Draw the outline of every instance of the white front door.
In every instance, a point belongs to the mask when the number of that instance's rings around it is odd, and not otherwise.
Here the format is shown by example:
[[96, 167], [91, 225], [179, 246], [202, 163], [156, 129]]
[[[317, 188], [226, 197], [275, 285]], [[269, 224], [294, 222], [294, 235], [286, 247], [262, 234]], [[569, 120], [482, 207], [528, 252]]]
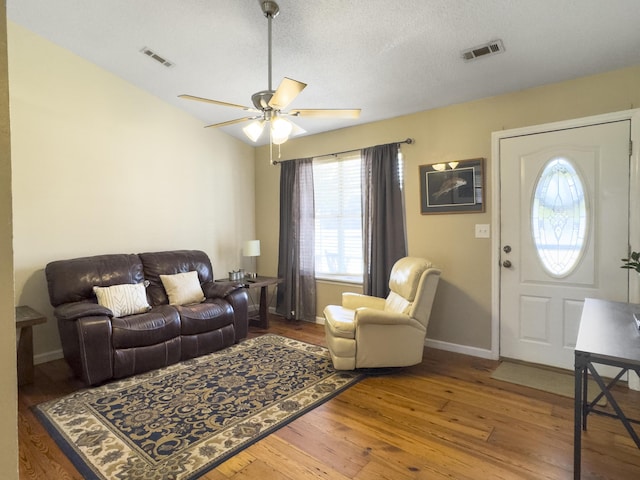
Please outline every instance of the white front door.
[[584, 298], [589, 297], [628, 302], [628, 271], [620, 268], [622, 258], [627, 256], [629, 231], [629, 164], [630, 120], [625, 120], [577, 128], [500, 139], [501, 270], [500, 279], [500, 356], [569, 369], [573, 368], [573, 354]]

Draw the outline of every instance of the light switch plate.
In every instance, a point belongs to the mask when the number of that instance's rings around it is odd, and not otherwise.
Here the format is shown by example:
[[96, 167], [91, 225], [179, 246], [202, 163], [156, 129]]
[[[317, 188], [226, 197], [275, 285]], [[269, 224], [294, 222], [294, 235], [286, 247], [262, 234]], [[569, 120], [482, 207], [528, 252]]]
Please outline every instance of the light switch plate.
[[475, 227], [475, 237], [478, 238], [490, 238], [490, 225], [488, 224], [476, 224]]

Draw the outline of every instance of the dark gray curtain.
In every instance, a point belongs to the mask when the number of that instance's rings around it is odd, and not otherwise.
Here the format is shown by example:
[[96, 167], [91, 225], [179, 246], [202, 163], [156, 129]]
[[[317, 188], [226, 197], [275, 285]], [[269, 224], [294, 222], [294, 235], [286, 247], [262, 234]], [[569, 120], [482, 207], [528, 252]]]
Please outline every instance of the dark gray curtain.
[[362, 149], [363, 241], [364, 273], [363, 290], [365, 294], [385, 298], [389, 292], [388, 283], [391, 269], [397, 260], [407, 255], [404, 203], [399, 167], [398, 143], [388, 144]]
[[312, 158], [282, 162], [280, 180], [280, 236], [278, 266], [278, 277], [283, 278], [284, 282], [278, 285], [276, 311], [288, 319], [315, 321], [316, 305], [314, 250], [315, 238], [314, 200]]

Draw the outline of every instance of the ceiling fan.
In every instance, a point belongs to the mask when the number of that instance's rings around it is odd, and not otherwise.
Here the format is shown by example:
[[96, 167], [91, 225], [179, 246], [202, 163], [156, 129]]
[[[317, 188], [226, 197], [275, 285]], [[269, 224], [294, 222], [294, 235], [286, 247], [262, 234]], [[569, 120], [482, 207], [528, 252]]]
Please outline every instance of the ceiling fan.
[[269, 124], [270, 144], [279, 145], [287, 141], [290, 136], [306, 132], [302, 128], [294, 124], [288, 117], [321, 117], [358, 118], [360, 114], [360, 109], [296, 109], [284, 111], [307, 85], [301, 82], [285, 77], [274, 92], [272, 88], [272, 20], [279, 14], [279, 5], [274, 1], [259, 0], [261, 8], [268, 21], [268, 89], [253, 94], [251, 98], [254, 108], [241, 105], [184, 94], [178, 96], [181, 98], [241, 109], [254, 115], [205, 126], [205, 128], [226, 126], [249, 121], [253, 121], [243, 128], [244, 133], [255, 143], [262, 134], [266, 124]]

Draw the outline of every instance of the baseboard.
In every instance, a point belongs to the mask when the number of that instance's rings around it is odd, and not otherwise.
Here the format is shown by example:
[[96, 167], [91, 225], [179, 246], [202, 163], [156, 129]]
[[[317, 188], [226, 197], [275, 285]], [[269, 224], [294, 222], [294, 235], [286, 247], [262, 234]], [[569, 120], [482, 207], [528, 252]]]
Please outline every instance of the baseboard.
[[[464, 345], [456, 344], [437, 340], [425, 339], [425, 346], [442, 350], [488, 359], [493, 359], [498, 360], [493, 355], [492, 351], [490, 350]], [[323, 325], [325, 324], [325, 317], [316, 317], [315, 323]]]
[[47, 362], [64, 358], [62, 349], [52, 351], [34, 355], [34, 365], [45, 363]]
[[493, 354], [491, 350], [465, 345], [451, 343], [438, 340], [426, 339], [425, 346], [432, 348], [473, 356], [486, 359], [497, 360], [497, 359]]
[[[465, 345], [455, 344], [438, 340], [426, 339], [425, 346], [442, 350], [488, 359], [496, 359], [490, 350], [473, 347]], [[61, 349], [34, 355], [34, 364], [39, 364], [63, 358], [63, 351]], [[323, 325], [325, 321], [324, 317], [316, 317], [313, 323]], [[276, 314], [275, 308], [271, 307], [269, 309], [270, 313]]]

